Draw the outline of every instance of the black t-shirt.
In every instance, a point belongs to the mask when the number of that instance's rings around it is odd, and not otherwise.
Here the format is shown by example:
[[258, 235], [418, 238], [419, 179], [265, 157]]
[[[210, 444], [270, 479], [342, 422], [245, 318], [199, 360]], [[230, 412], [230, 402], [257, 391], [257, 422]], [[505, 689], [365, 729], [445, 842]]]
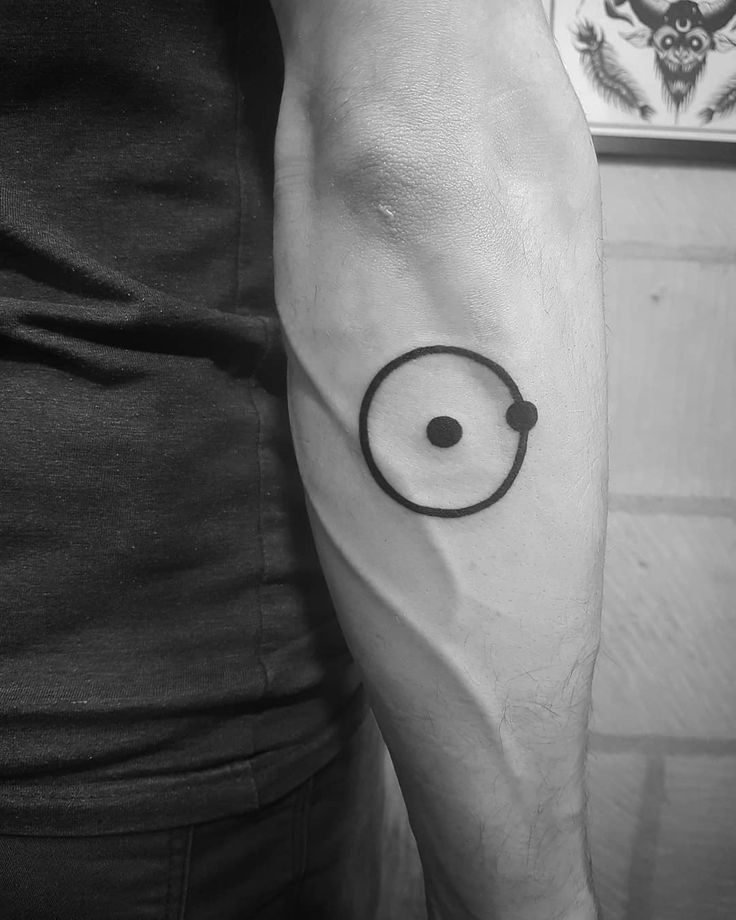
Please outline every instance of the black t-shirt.
[[272, 295], [273, 143], [283, 76], [279, 40], [267, 0], [77, 0], [35, 3], [7, 0], [0, 8], [0, 736], [0, 828], [3, 832], [63, 834], [147, 829], [195, 822], [253, 809], [289, 791], [332, 757], [366, 712], [359, 676], [342, 638], [311, 540], [288, 427], [284, 354]]

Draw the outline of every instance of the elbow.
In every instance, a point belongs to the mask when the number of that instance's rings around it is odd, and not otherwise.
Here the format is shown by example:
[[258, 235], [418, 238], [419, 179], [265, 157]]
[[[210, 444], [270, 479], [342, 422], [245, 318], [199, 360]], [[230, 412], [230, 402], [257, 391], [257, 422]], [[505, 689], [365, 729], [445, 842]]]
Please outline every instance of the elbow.
[[523, 132], [514, 134], [493, 125], [454, 123], [449, 116], [446, 127], [439, 124], [437, 116], [405, 123], [368, 106], [340, 114], [328, 130], [312, 129], [310, 181], [315, 202], [338, 210], [340, 214], [371, 237], [418, 246], [436, 234], [449, 243], [456, 238], [463, 246], [475, 239], [481, 227], [488, 243], [514, 234], [521, 223], [536, 222], [562, 233], [573, 232], [583, 211], [600, 207], [598, 166], [586, 126], [578, 124], [572, 133], [554, 131], [548, 139], [530, 138], [526, 144]]

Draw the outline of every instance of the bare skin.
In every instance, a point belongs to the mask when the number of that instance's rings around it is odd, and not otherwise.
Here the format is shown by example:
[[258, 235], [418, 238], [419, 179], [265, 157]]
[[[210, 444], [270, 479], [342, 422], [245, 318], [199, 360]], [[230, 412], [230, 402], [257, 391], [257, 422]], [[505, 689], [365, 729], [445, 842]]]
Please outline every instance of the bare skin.
[[[440, 920], [592, 920], [596, 915], [585, 832], [584, 755], [593, 668], [598, 646], [606, 480], [606, 412], [598, 173], [587, 127], [536, 0], [368, 0], [273, 0], [285, 50], [286, 80], [276, 152], [276, 296], [289, 354], [289, 395], [293, 434], [320, 556], [348, 643], [363, 672], [373, 708], [396, 769], [423, 864], [429, 915]], [[514, 468], [522, 435], [525, 454], [504, 494], [480, 509]], [[475, 508], [457, 516], [426, 513], [428, 509]], [[386, 366], [393, 368], [370, 393], [371, 384]], [[420, 348], [419, 358], [390, 364]]]

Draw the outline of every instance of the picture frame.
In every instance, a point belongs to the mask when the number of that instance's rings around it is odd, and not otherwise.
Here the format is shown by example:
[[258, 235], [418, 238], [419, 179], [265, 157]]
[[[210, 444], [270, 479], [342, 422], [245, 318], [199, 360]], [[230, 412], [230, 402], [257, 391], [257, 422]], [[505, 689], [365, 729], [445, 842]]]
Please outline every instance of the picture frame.
[[586, 115], [597, 153], [604, 156], [629, 156], [736, 163], [736, 0], [582, 0], [543, 0], [557, 48]]

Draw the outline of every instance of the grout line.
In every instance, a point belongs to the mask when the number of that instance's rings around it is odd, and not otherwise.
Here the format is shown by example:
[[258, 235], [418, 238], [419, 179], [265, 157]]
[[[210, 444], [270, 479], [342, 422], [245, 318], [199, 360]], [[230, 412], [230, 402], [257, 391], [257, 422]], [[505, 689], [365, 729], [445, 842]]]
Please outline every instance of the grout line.
[[656, 243], [641, 241], [604, 241], [604, 257], [625, 260], [644, 260], [690, 262], [716, 264], [736, 264], [736, 249], [728, 247], [710, 246], [698, 246]]
[[589, 750], [599, 753], [637, 753], [652, 757], [662, 757], [668, 755], [693, 756], [736, 756], [736, 738], [685, 737], [654, 735], [619, 735], [591, 732], [589, 736]]
[[609, 497], [609, 510], [647, 514], [662, 514], [695, 515], [709, 517], [724, 517], [736, 519], [736, 499], [728, 497], [720, 498], [689, 496], [637, 495], [611, 493]]
[[645, 776], [642, 786], [636, 834], [633, 842], [628, 877], [628, 900], [625, 913], [625, 920], [650, 920], [653, 916], [653, 892], [657, 850], [661, 821], [662, 807], [665, 795], [665, 764], [663, 756], [653, 756], [648, 759]]

